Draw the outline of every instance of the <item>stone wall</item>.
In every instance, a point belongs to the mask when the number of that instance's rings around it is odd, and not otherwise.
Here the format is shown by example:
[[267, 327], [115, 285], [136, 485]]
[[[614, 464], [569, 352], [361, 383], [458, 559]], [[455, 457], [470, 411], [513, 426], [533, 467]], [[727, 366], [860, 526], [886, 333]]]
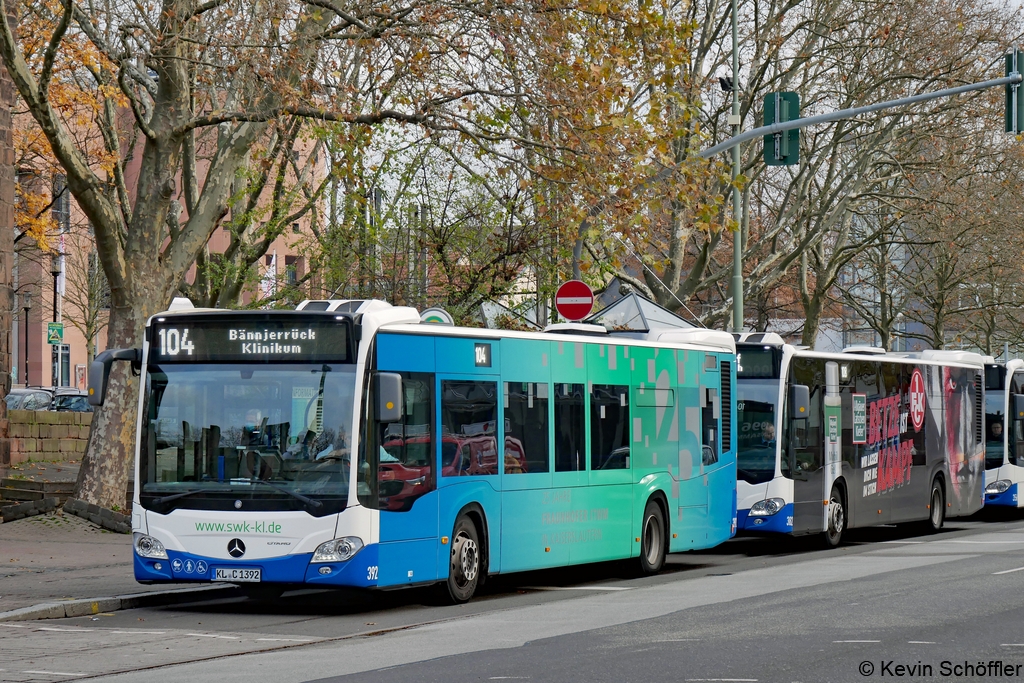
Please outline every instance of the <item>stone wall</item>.
[[93, 414], [89, 412], [66, 412], [14, 410], [9, 412], [10, 453], [9, 464], [17, 464], [28, 460], [63, 461], [80, 461], [85, 454]]

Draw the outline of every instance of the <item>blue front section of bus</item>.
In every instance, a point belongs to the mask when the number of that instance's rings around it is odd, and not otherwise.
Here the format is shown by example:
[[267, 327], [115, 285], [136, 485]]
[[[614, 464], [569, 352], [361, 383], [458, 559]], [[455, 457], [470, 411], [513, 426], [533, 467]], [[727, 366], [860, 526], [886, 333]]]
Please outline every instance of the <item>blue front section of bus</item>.
[[985, 494], [984, 505], [1018, 507], [1018, 484], [1012, 484], [1005, 492], [994, 494]]
[[743, 531], [761, 533], [793, 533], [793, 522], [794, 508], [793, 503], [788, 503], [777, 514], [769, 516], [749, 516], [749, 509], [739, 510], [737, 514], [737, 520], [738, 530]]
[[304, 583], [335, 586], [372, 587], [378, 583], [373, 579], [376, 571], [378, 555], [376, 546], [370, 546], [363, 549], [346, 562], [311, 563], [312, 554], [308, 553], [252, 560], [227, 560], [171, 550], [167, 551], [168, 559], [141, 558], [133, 552], [135, 579], [141, 582], [209, 582], [214, 580], [216, 569], [261, 569], [261, 583], [274, 583], [297, 584]]

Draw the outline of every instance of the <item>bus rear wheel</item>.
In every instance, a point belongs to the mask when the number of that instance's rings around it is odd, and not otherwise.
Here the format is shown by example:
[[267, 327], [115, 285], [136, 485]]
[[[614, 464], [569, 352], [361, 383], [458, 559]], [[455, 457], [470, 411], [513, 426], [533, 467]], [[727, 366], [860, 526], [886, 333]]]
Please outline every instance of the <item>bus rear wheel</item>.
[[842, 536], [846, 526], [846, 515], [844, 502], [842, 494], [838, 487], [833, 486], [828, 502], [826, 518], [826, 528], [824, 534], [825, 542], [827, 547], [832, 548], [839, 546], [842, 540]]
[[641, 531], [640, 572], [644, 575], [655, 574], [663, 568], [666, 557], [666, 540], [665, 525], [660, 505], [653, 500], [649, 500], [645, 508]]
[[478, 534], [475, 524], [464, 514], [458, 518], [454, 527], [452, 536], [449, 574], [446, 584], [448, 598], [455, 604], [465, 603], [472, 598], [480, 581], [481, 566], [481, 553]]
[[939, 479], [935, 479], [932, 484], [930, 503], [929, 517], [927, 523], [927, 530], [932, 533], [937, 532], [941, 529], [944, 523], [945, 513], [945, 500], [944, 491]]

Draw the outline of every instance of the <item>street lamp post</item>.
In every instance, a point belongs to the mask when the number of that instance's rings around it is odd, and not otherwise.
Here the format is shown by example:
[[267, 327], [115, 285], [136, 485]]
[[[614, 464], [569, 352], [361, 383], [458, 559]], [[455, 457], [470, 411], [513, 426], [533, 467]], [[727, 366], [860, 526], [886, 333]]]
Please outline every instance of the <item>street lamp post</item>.
[[29, 357], [28, 353], [29, 339], [29, 315], [31, 307], [31, 292], [27, 291], [22, 294], [24, 314], [24, 325], [25, 329], [24, 338], [24, 366], [25, 370], [24, 381], [26, 387], [29, 386]]
[[[51, 257], [51, 273], [53, 277], [53, 314], [52, 319], [54, 323], [59, 323], [58, 292], [58, 286], [59, 278], [62, 272], [62, 258], [60, 254], [53, 254]], [[61, 385], [60, 379], [60, 375], [62, 356], [62, 344], [57, 344], [52, 347], [52, 384], [55, 388]]]

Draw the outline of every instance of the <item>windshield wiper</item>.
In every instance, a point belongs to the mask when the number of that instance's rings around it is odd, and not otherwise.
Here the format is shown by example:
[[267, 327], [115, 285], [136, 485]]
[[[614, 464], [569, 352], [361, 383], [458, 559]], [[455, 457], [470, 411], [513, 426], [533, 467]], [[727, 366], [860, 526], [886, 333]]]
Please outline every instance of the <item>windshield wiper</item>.
[[200, 489], [194, 489], [161, 497], [150, 502], [151, 505], [162, 505], [169, 502], [199, 493], [220, 493], [229, 492], [232, 490], [222, 488], [216, 489], [202, 488]]
[[323, 504], [319, 501], [308, 497], [291, 490], [283, 486], [280, 486], [264, 480], [252, 480], [251, 483], [264, 485], [290, 496], [315, 509], [321, 508]]

